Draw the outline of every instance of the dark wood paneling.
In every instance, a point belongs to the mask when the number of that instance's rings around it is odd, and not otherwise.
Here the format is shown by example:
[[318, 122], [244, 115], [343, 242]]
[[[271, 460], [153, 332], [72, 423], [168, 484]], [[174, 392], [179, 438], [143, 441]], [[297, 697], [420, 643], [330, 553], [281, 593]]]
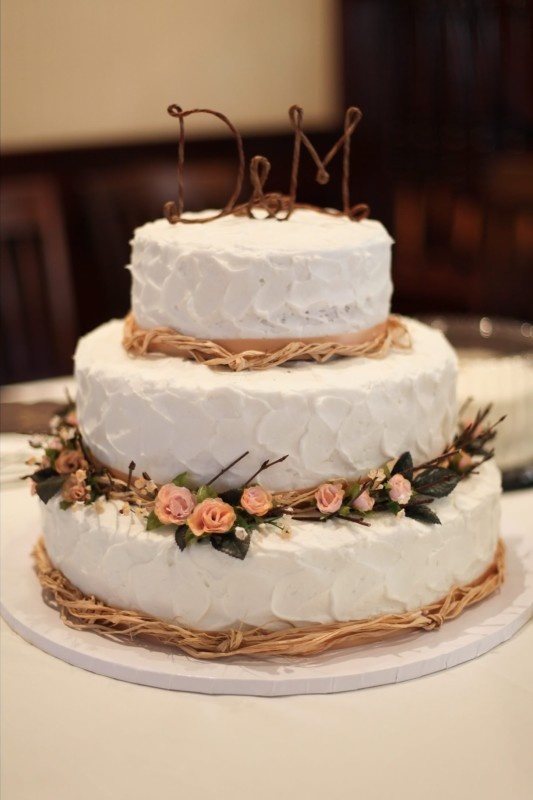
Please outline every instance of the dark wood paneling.
[[375, 187], [370, 203], [391, 230], [396, 241], [395, 261], [396, 309], [408, 312], [461, 311], [507, 315], [528, 319], [533, 318], [533, 4], [525, 0], [346, 0], [342, 3], [344, 92], [345, 103], [359, 105], [365, 114], [360, 136], [373, 155], [365, 165], [375, 177]]

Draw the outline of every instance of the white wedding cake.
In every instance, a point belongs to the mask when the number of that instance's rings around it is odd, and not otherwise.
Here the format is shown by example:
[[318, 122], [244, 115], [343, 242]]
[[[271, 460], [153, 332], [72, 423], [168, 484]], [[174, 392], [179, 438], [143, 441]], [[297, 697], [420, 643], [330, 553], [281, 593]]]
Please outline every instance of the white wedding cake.
[[[473, 445], [485, 436], [478, 429], [456, 445], [456, 355], [441, 333], [416, 321], [391, 319], [391, 239], [381, 224], [299, 208], [285, 221], [229, 214], [203, 224], [159, 220], [137, 229], [131, 246], [132, 311], [137, 329], [153, 335], [207, 340], [230, 352], [284, 349], [288, 342], [346, 342], [362, 351], [351, 356], [301, 360], [298, 356], [270, 368], [233, 370], [147, 347], [143, 356], [125, 351], [123, 321], [111, 321], [81, 339], [76, 355], [78, 438], [63, 419], [43, 465], [38, 491], [50, 480], [64, 480], [57, 495], [42, 497], [44, 540], [51, 563], [80, 591], [118, 609], [132, 609], [180, 626], [206, 631], [334, 624], [408, 612], [441, 600], [454, 588], [478, 580], [494, 561], [499, 535], [500, 475], [491, 461], [474, 468]], [[373, 352], [364, 343], [379, 337]]]

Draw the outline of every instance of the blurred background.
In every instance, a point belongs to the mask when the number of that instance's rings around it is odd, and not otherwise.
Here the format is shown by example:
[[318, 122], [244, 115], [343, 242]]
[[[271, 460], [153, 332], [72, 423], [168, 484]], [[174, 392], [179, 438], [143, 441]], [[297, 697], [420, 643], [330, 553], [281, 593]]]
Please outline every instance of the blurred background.
[[[166, 114], [168, 104], [214, 109], [227, 115], [243, 136], [246, 155], [264, 154], [273, 164], [267, 190], [288, 191], [293, 142], [287, 112], [293, 102], [304, 107], [304, 128], [322, 157], [341, 134], [345, 107], [357, 104], [365, 115], [352, 140], [351, 201], [369, 203], [372, 217], [381, 219], [394, 236], [394, 311], [411, 314], [463, 313], [533, 320], [533, 6], [529, 0], [251, 0], [90, 0], [1, 0], [1, 140], [3, 168], [1, 182], [2, 384], [70, 373], [76, 338], [105, 320], [126, 314], [129, 304], [129, 242], [133, 228], [160, 215], [165, 201], [176, 199], [177, 123]], [[186, 121], [186, 208], [195, 209], [225, 205], [236, 177], [235, 144], [224, 125], [205, 114]], [[340, 207], [340, 163], [332, 163], [330, 184], [319, 187], [310, 157], [302, 153], [298, 200]]]

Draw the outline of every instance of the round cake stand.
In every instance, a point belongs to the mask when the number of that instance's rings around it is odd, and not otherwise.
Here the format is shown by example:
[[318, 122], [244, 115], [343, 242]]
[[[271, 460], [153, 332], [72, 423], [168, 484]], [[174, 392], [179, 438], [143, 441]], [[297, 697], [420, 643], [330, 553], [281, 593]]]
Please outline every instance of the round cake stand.
[[533, 604], [533, 548], [531, 539], [504, 529], [503, 534], [507, 549], [506, 581], [498, 592], [432, 632], [412, 633], [384, 642], [307, 658], [278, 657], [261, 660], [236, 656], [220, 661], [200, 661], [177, 652], [145, 645], [120, 643], [89, 632], [72, 630], [62, 624], [58, 612], [43, 603], [40, 585], [32, 568], [31, 551], [39, 535], [40, 527], [38, 506], [28, 498], [28, 486], [5, 488], [2, 493], [1, 612], [8, 624], [25, 639], [46, 652], [75, 666], [119, 680], [166, 689], [213, 694], [272, 696], [341, 692], [409, 680], [454, 666], [480, 656], [511, 637], [531, 616]]

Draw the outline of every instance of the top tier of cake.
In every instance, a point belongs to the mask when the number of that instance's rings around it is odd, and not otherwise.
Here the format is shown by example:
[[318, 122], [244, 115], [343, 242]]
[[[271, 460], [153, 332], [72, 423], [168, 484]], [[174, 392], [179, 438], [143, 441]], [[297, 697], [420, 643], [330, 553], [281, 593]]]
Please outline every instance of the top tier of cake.
[[[385, 321], [389, 315], [392, 290], [391, 273], [391, 237], [379, 222], [372, 220], [355, 221], [309, 209], [296, 209], [287, 222], [271, 218], [260, 220], [230, 215], [203, 224], [169, 223], [165, 218], [146, 224], [134, 232], [130, 267], [132, 278], [132, 308], [137, 324], [143, 328], [170, 327], [186, 335], [210, 339], [242, 339], [311, 338], [364, 331]], [[216, 213], [206, 211], [188, 218], [208, 217]]]

